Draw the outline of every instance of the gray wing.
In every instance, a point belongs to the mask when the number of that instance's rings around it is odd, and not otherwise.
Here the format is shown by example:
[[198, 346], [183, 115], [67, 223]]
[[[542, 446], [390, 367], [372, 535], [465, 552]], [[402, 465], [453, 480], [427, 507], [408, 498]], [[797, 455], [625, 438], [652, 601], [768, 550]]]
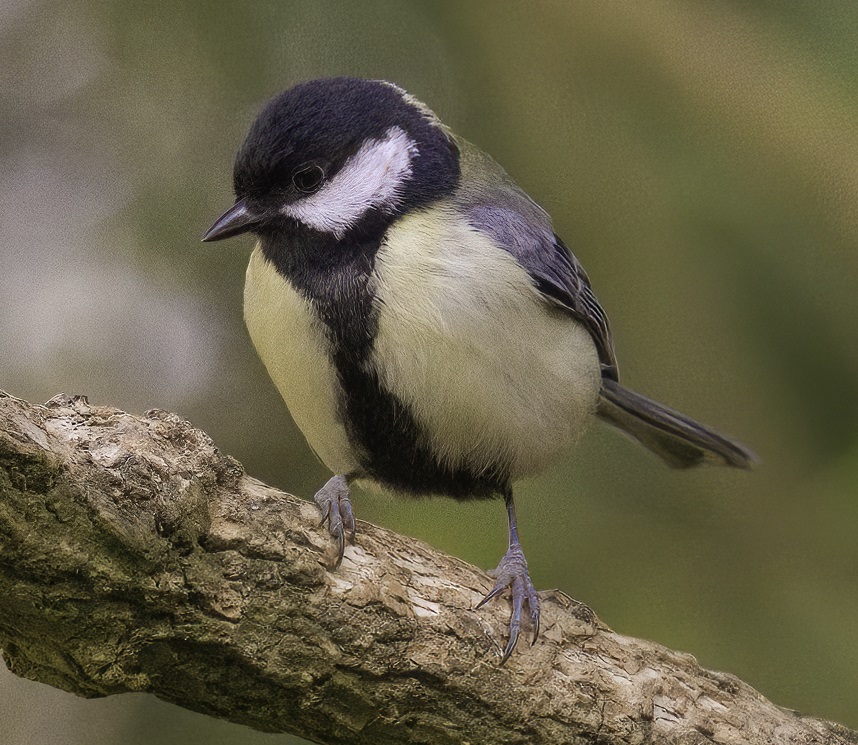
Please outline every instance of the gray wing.
[[497, 245], [510, 253], [528, 273], [539, 292], [549, 301], [564, 309], [588, 330], [597, 348], [604, 378], [618, 380], [618, 368], [608, 320], [592, 289], [585, 271], [572, 253], [554, 232], [549, 215], [524, 193], [494, 160], [467, 141], [454, 138], [459, 149], [462, 172], [461, 186], [456, 196], [458, 207], [465, 215], [473, 228], [489, 235]]
[[707, 462], [746, 469], [757, 459], [749, 449], [682, 414], [619, 385], [617, 365], [608, 320], [591, 287], [587, 275], [573, 254], [554, 233], [549, 216], [525, 194], [493, 160], [471, 144], [457, 138], [462, 170], [461, 184], [455, 198], [457, 209], [465, 215], [473, 228], [490, 236], [494, 243], [511, 254], [528, 273], [535, 286], [545, 299], [562, 308], [586, 328], [596, 345], [602, 368], [602, 387], [597, 413], [600, 418], [623, 430], [659, 456], [672, 467], [687, 468]]
[[572, 253], [548, 226], [535, 225], [518, 212], [509, 208], [490, 205], [476, 205], [468, 210], [468, 219], [472, 227], [491, 236], [494, 242], [514, 256], [530, 276], [537, 289], [549, 300], [567, 311], [588, 330], [596, 345], [602, 368], [602, 377], [618, 380], [618, 369], [608, 320], [592, 289], [585, 271]]
[[602, 388], [597, 412], [600, 418], [623, 430], [675, 468], [687, 468], [708, 463], [748, 469], [756, 460], [756, 455], [743, 445], [682, 414], [619, 385], [617, 367], [608, 321], [591, 288], [586, 274], [574, 256], [556, 235], [535, 216], [529, 220], [514, 209], [484, 204], [473, 206], [468, 212], [468, 219], [474, 228], [491, 236], [494, 242], [514, 256], [527, 271], [538, 290], [548, 299], [566, 310], [588, 330], [597, 347], [602, 368]]
[[706, 462], [747, 469], [757, 458], [749, 449], [682, 414], [619, 385], [617, 364], [607, 317], [594, 294], [586, 274], [573, 254], [554, 233], [549, 216], [525, 194], [493, 160], [471, 144], [457, 138], [462, 170], [461, 184], [456, 196], [456, 207], [468, 220], [473, 228], [490, 236], [495, 244], [512, 255], [528, 273], [535, 286], [545, 299], [561, 307], [586, 328], [596, 344], [602, 368], [602, 388], [597, 412], [599, 417], [626, 432], [673, 467], [686, 469]]

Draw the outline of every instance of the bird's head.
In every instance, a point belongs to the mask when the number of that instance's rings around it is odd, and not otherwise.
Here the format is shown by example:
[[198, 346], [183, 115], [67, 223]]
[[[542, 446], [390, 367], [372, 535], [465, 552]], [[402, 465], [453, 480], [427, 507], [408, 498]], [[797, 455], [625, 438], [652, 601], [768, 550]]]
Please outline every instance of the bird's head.
[[383, 228], [404, 211], [446, 195], [454, 189], [459, 178], [458, 149], [432, 111], [397, 87], [387, 82], [347, 78], [332, 78], [307, 82], [293, 87], [270, 100], [251, 127], [237, 155], [234, 168], [235, 204], [215, 222], [202, 239], [209, 242], [248, 232], [263, 235], [299, 226], [340, 238], [352, 232]]

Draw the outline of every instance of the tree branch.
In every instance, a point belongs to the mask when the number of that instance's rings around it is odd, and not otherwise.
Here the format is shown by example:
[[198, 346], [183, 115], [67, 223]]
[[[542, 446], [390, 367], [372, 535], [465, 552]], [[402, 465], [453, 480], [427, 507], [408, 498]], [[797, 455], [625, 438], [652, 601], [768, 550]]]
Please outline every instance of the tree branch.
[[543, 633], [535, 647], [522, 650], [500, 669], [498, 655], [509, 612], [504, 603], [475, 612], [472, 608], [492, 584], [484, 572], [408, 538], [361, 522], [357, 545], [348, 548], [340, 570], [328, 571], [334, 549], [313, 505], [248, 478], [238, 462], [219, 452], [208, 436], [175, 415], [154, 410], [139, 418], [111, 408], [90, 406], [84, 397], [59, 396], [40, 407], [0, 393], [0, 646], [13, 673], [89, 697], [143, 690], [184, 707], [267, 731], [290, 732], [323, 743], [744, 743], [858, 744], [858, 733], [775, 706], [734, 676], [701, 669], [693, 657], [612, 632], [585, 606], [556, 591], [543, 593]]

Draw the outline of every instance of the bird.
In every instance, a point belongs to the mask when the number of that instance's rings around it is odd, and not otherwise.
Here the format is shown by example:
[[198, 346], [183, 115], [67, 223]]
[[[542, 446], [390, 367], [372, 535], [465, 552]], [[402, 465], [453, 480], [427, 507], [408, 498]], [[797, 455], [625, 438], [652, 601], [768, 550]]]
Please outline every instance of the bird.
[[426, 105], [390, 81], [335, 76], [298, 83], [265, 103], [236, 154], [233, 170], [234, 204], [215, 221], [201, 240], [215, 241], [246, 233], [256, 236], [244, 286], [244, 317], [252, 342], [296, 423], [317, 456], [333, 475], [313, 497], [337, 549], [336, 569], [357, 532], [350, 486], [369, 484], [405, 497], [444, 496], [459, 500], [503, 498], [508, 518], [508, 549], [493, 572], [494, 585], [476, 608], [509, 591], [511, 610], [501, 666], [513, 655], [524, 623], [530, 625], [532, 645], [539, 636], [540, 603], [519, 538], [512, 484], [569, 451], [597, 418], [620, 429], [675, 468], [684, 469], [707, 463], [747, 469], [757, 458], [747, 447], [676, 411], [622, 386], [608, 319], [579, 260], [555, 232], [549, 215], [487, 154], [454, 133]]

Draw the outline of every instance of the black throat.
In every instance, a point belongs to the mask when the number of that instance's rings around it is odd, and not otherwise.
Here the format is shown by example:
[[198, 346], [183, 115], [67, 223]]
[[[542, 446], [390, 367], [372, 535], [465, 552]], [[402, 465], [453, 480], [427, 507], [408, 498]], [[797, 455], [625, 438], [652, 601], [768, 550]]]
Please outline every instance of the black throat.
[[375, 259], [384, 239], [387, 226], [368, 226], [341, 239], [291, 222], [288, 228], [260, 236], [263, 254], [286, 280], [309, 301], [326, 328], [329, 343], [328, 352], [336, 370], [343, 394], [337, 405], [338, 413], [363, 470], [349, 476], [367, 476], [395, 490], [416, 495], [440, 494], [462, 499], [497, 495], [509, 481], [501, 468], [476, 471], [444, 467], [433, 452], [409, 408], [383, 385], [372, 361], [372, 350], [378, 326], [379, 309], [373, 288]]

